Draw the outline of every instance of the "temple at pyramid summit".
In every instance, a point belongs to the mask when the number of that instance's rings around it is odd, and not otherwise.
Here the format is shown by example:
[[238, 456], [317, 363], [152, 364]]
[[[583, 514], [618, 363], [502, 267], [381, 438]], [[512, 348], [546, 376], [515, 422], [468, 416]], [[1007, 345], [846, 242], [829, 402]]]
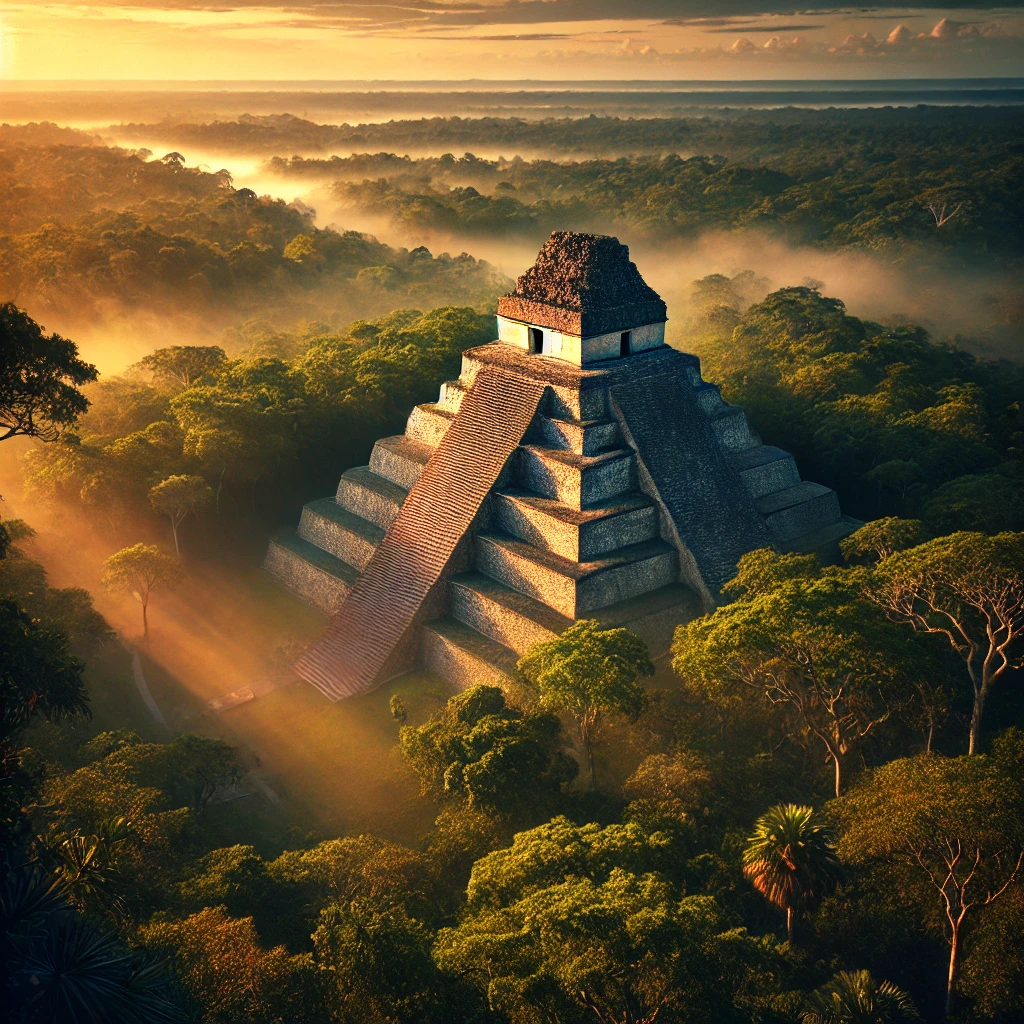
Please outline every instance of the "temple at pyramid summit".
[[342, 473], [336, 494], [304, 507], [298, 527], [272, 539], [264, 567], [295, 592], [332, 616], [323, 637], [300, 658], [296, 671], [333, 700], [364, 693], [403, 671], [423, 666], [457, 685], [508, 680], [520, 655], [583, 617], [626, 627], [645, 638], [655, 654], [668, 648], [675, 626], [713, 607], [742, 554], [760, 547], [831, 554], [839, 540], [861, 524], [842, 514], [833, 490], [800, 478], [793, 456], [756, 438], [741, 408], [724, 403], [715, 384], [702, 380], [698, 358], [665, 345], [666, 304], [643, 280], [624, 245], [608, 236], [556, 231], [509, 295], [498, 300], [497, 341], [465, 351], [459, 379], [442, 384], [438, 401], [412, 409], [404, 434], [377, 441], [368, 464]]

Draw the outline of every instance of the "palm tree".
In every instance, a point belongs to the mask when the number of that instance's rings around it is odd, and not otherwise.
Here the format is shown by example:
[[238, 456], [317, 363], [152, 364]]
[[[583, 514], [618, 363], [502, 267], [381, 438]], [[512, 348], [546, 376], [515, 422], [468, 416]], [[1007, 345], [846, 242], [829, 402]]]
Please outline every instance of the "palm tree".
[[801, 1014], [801, 1024], [895, 1024], [922, 1020], [910, 996], [889, 981], [876, 982], [867, 970], [854, 972], [841, 972], [808, 997], [809, 1009]]
[[828, 828], [812, 807], [787, 804], [775, 806], [758, 819], [743, 855], [744, 874], [769, 901], [786, 911], [788, 939], [792, 942], [794, 922], [801, 910], [812, 900], [826, 893], [839, 878], [841, 869]]

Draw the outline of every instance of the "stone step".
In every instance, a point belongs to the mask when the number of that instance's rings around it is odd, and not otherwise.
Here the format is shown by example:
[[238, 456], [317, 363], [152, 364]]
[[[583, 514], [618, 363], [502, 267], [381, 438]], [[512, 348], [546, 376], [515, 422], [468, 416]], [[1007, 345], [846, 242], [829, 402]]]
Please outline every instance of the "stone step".
[[584, 421], [569, 419], [560, 419], [543, 416], [538, 418], [534, 431], [541, 444], [554, 448], [567, 450], [580, 455], [593, 456], [608, 450], [621, 447], [621, 441], [617, 422], [609, 419]]
[[794, 457], [781, 449], [767, 445], [760, 445], [734, 454], [732, 460], [751, 496], [757, 498], [798, 485], [801, 481]]
[[721, 410], [713, 414], [709, 418], [712, 428], [722, 445], [730, 452], [742, 452], [758, 445], [759, 441], [751, 431], [743, 409], [737, 406], [725, 405]]
[[656, 590], [596, 611], [590, 615], [606, 627], [623, 627], [644, 639], [653, 658], [668, 652], [673, 639], [675, 627], [703, 615], [705, 611], [697, 594], [688, 587], [680, 583], [671, 583]]
[[784, 545], [785, 550], [806, 553], [818, 553], [822, 564], [838, 563], [842, 560], [838, 542], [863, 526], [863, 522], [843, 514], [839, 520], [802, 534]]
[[280, 532], [271, 538], [263, 567], [302, 599], [330, 615], [337, 611], [358, 576], [357, 569], [296, 535], [292, 530]]
[[572, 624], [572, 620], [544, 604], [516, 591], [481, 573], [473, 572], [453, 576], [448, 583], [449, 608], [452, 617], [519, 655], [523, 654], [536, 644], [553, 639]]
[[397, 435], [379, 440], [375, 443], [370, 459], [369, 468], [374, 472], [402, 488], [409, 490], [416, 483], [433, 451], [431, 447], [406, 435]]
[[518, 449], [513, 475], [519, 486], [576, 508], [585, 508], [608, 502], [616, 496], [635, 490], [637, 486], [633, 452], [621, 449], [592, 456], [579, 455], [574, 452], [525, 444]]
[[383, 530], [387, 530], [396, 517], [407, 495], [406, 489], [375, 473], [368, 466], [351, 468], [342, 474], [336, 496], [337, 503], [350, 512], [375, 524]]
[[585, 561], [629, 544], [655, 539], [659, 536], [659, 522], [656, 506], [646, 495], [636, 492], [623, 495], [591, 508], [583, 509], [521, 490], [509, 489], [491, 495], [492, 522], [502, 531], [512, 536], [571, 560]]
[[566, 559], [504, 534], [482, 533], [477, 536], [476, 566], [478, 570], [521, 593], [534, 598], [568, 617], [577, 618], [586, 613], [648, 592], [678, 580], [677, 551], [663, 541], [657, 540], [627, 546], [590, 561], [578, 562]]
[[698, 405], [705, 414], [711, 417], [717, 414], [727, 407], [721, 397], [719, 385], [701, 380], [699, 384], [693, 389]]
[[468, 389], [465, 383], [461, 379], [447, 381], [442, 383], [437, 404], [441, 409], [454, 415], [458, 413], [463, 399]]
[[506, 686], [513, 681], [517, 659], [514, 652], [450, 616], [429, 622], [422, 627], [420, 641], [424, 667], [447, 680], [460, 691], [478, 683]]
[[785, 543], [805, 534], [838, 521], [841, 515], [837, 497], [834, 491], [820, 484], [804, 481], [799, 484], [757, 499], [758, 508], [765, 517], [773, 534], [778, 541]]
[[405, 432], [408, 437], [434, 448], [439, 444], [454, 418], [454, 413], [434, 403], [428, 403], [414, 407], [408, 419]]
[[332, 496], [308, 503], [303, 509], [297, 533], [298, 538], [312, 544], [361, 571], [365, 568], [385, 533], [381, 527], [341, 507]]

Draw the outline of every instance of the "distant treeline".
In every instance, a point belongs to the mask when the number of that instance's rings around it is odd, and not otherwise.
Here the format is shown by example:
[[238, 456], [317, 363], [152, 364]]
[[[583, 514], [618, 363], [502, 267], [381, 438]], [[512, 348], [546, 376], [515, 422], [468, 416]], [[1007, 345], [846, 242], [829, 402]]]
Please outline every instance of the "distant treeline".
[[1024, 213], [1024, 159], [1019, 120], [1010, 134], [995, 126], [983, 136], [964, 128], [954, 140], [950, 126], [924, 122], [917, 129], [886, 127], [884, 118], [873, 130], [853, 129], [822, 138], [808, 127], [780, 126], [777, 136], [760, 146], [758, 129], [748, 141], [748, 156], [734, 159], [721, 155], [721, 149], [735, 148], [725, 132], [708, 142], [716, 156], [637, 156], [581, 161], [482, 159], [470, 153], [413, 159], [390, 152], [323, 159], [274, 157], [267, 167], [279, 175], [335, 179], [333, 194], [348, 208], [389, 216], [396, 225], [414, 229], [480, 236], [541, 238], [554, 229], [638, 232], [652, 238], [668, 238], [713, 228], [753, 227], [782, 232], [791, 240], [835, 248], [847, 246], [876, 249], [924, 241], [973, 260], [1020, 253]]
[[197, 123], [173, 121], [122, 124], [112, 128], [120, 139], [166, 140], [169, 145], [196, 145], [208, 151], [273, 155], [320, 152], [345, 154], [375, 147], [402, 152], [429, 153], [457, 152], [469, 147], [495, 149], [509, 157], [525, 153], [556, 153], [590, 156], [679, 153], [723, 154], [733, 159], [759, 159], [796, 150], [816, 153], [819, 161], [838, 157], [856, 146], [881, 147], [878, 157], [902, 148], [939, 151], [1006, 141], [1019, 143], [1024, 116], [1021, 107], [918, 107], [913, 108], [725, 110], [702, 116], [641, 118], [602, 116], [532, 119], [517, 117], [437, 117], [358, 124], [322, 124], [287, 114], [247, 115], [231, 120]]

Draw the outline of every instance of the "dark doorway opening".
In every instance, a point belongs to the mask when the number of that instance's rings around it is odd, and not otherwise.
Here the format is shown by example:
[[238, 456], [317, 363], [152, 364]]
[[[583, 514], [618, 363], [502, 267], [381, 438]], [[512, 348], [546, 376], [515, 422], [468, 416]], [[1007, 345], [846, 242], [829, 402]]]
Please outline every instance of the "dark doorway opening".
[[620, 356], [623, 357], [631, 354], [631, 332], [628, 331], [621, 334], [620, 343]]
[[533, 354], [541, 354], [543, 350], [543, 331], [539, 328], [531, 327], [529, 330], [529, 351]]

